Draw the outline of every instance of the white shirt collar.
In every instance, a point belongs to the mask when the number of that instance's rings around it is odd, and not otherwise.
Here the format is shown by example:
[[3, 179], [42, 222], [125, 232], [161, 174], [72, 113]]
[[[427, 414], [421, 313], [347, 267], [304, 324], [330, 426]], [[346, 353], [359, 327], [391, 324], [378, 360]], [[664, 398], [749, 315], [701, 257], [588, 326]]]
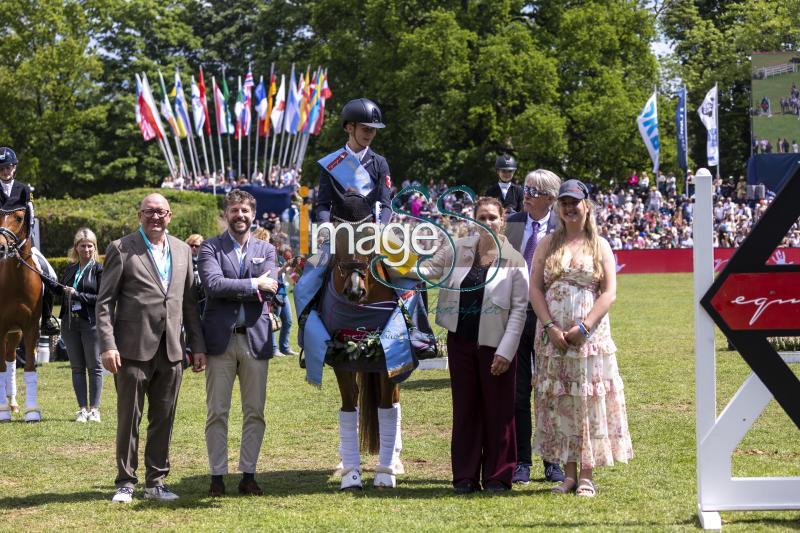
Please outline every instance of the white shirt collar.
[[356, 153], [350, 148], [348, 144], [345, 144], [345, 148], [347, 152], [354, 156], [360, 161], [362, 161], [368, 149], [368, 147], [367, 147], [360, 151]]
[[12, 179], [7, 182], [3, 181], [0, 181], [0, 185], [2, 186], [3, 191], [6, 196], [9, 196], [15, 180], [13, 179]]
[[511, 186], [512, 182], [506, 182], [498, 181], [498, 184], [500, 188], [504, 193], [505, 195]]
[[[540, 219], [539, 220], [535, 220], [539, 224], [539, 228], [546, 227], [547, 224], [551, 215], [551, 211], [548, 211], [546, 215]], [[526, 224], [531, 225], [534, 220], [530, 214], [528, 214], [527, 220]]]

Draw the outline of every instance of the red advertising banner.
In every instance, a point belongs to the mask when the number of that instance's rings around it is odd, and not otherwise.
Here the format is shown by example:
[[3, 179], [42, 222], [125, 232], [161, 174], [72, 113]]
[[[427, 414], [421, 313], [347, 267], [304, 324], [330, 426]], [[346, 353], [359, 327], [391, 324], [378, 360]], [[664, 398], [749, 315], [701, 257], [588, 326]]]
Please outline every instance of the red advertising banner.
[[769, 273], [738, 273], [729, 275], [711, 300], [711, 304], [718, 312], [727, 325], [733, 330], [773, 330], [796, 329], [800, 320], [800, 272], [773, 272]]
[[[678, 249], [624, 250], [614, 250], [618, 274], [663, 273], [680, 273], [693, 271], [693, 250], [689, 248]], [[800, 265], [800, 248], [777, 248], [766, 263], [770, 265], [787, 264]], [[714, 266], [715, 272], [719, 272], [727, 263], [736, 250], [735, 248], [714, 248]]]

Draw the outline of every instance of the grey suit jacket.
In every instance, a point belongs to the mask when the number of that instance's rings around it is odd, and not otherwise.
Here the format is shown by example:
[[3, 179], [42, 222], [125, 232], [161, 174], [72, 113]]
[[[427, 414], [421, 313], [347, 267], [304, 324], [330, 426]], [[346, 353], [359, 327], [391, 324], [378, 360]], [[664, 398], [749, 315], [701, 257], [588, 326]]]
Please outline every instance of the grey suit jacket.
[[192, 268], [191, 249], [181, 240], [167, 235], [172, 261], [172, 270], [169, 288], [165, 293], [154, 263], [140, 234], [136, 232], [113, 242], [107, 248], [103, 273], [96, 305], [96, 313], [99, 347], [101, 352], [114, 349], [119, 351], [121, 358], [139, 361], [148, 361], [155, 356], [162, 336], [166, 333], [166, 349], [170, 361], [177, 362], [183, 359], [185, 348], [181, 327], [185, 327], [189, 345], [194, 353], [206, 351], [201, 329]]
[[207, 298], [202, 323], [203, 332], [209, 356], [224, 354], [226, 350], [239, 314], [240, 306], [244, 306], [248, 342], [251, 351], [258, 360], [272, 358], [273, 351], [271, 326], [268, 316], [269, 309], [267, 303], [271, 296], [263, 293], [261, 298], [252, 288], [250, 280], [270, 271], [270, 277], [277, 279], [276, 255], [274, 245], [250, 236], [243, 273], [240, 277], [240, 265], [231, 237], [224, 232], [220, 235], [204, 241], [198, 256], [198, 270]]
[[[513, 247], [522, 254], [524, 254], [525, 243], [522, 242], [524, 237], [525, 226], [527, 222], [528, 216], [527, 212], [522, 211], [508, 216], [506, 219], [506, 229], [505, 234], [508, 240]], [[550, 215], [546, 232], [547, 234], [552, 233], [557, 226], [558, 222], [558, 215], [551, 209]]]

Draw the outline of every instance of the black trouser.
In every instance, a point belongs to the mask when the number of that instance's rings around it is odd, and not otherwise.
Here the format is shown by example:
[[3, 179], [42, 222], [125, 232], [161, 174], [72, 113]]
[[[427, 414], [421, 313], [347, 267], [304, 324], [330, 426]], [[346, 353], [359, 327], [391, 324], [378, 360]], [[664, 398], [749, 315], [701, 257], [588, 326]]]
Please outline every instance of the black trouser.
[[527, 312], [525, 327], [521, 336], [516, 356], [517, 362], [515, 404], [515, 415], [517, 462], [532, 465], [532, 454], [531, 450], [532, 436], [532, 419], [531, 404], [532, 382], [532, 368], [534, 356], [534, 341], [536, 322], [536, 315], [529, 306]]

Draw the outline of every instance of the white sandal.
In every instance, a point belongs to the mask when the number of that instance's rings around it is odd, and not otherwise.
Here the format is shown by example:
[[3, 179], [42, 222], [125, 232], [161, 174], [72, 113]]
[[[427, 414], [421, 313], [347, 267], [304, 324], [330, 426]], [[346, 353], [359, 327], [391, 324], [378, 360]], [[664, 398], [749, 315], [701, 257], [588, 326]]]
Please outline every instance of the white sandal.
[[585, 478], [581, 478], [578, 485], [576, 489], [576, 495], [582, 497], [594, 497], [596, 494], [596, 488], [594, 484], [592, 479]]

